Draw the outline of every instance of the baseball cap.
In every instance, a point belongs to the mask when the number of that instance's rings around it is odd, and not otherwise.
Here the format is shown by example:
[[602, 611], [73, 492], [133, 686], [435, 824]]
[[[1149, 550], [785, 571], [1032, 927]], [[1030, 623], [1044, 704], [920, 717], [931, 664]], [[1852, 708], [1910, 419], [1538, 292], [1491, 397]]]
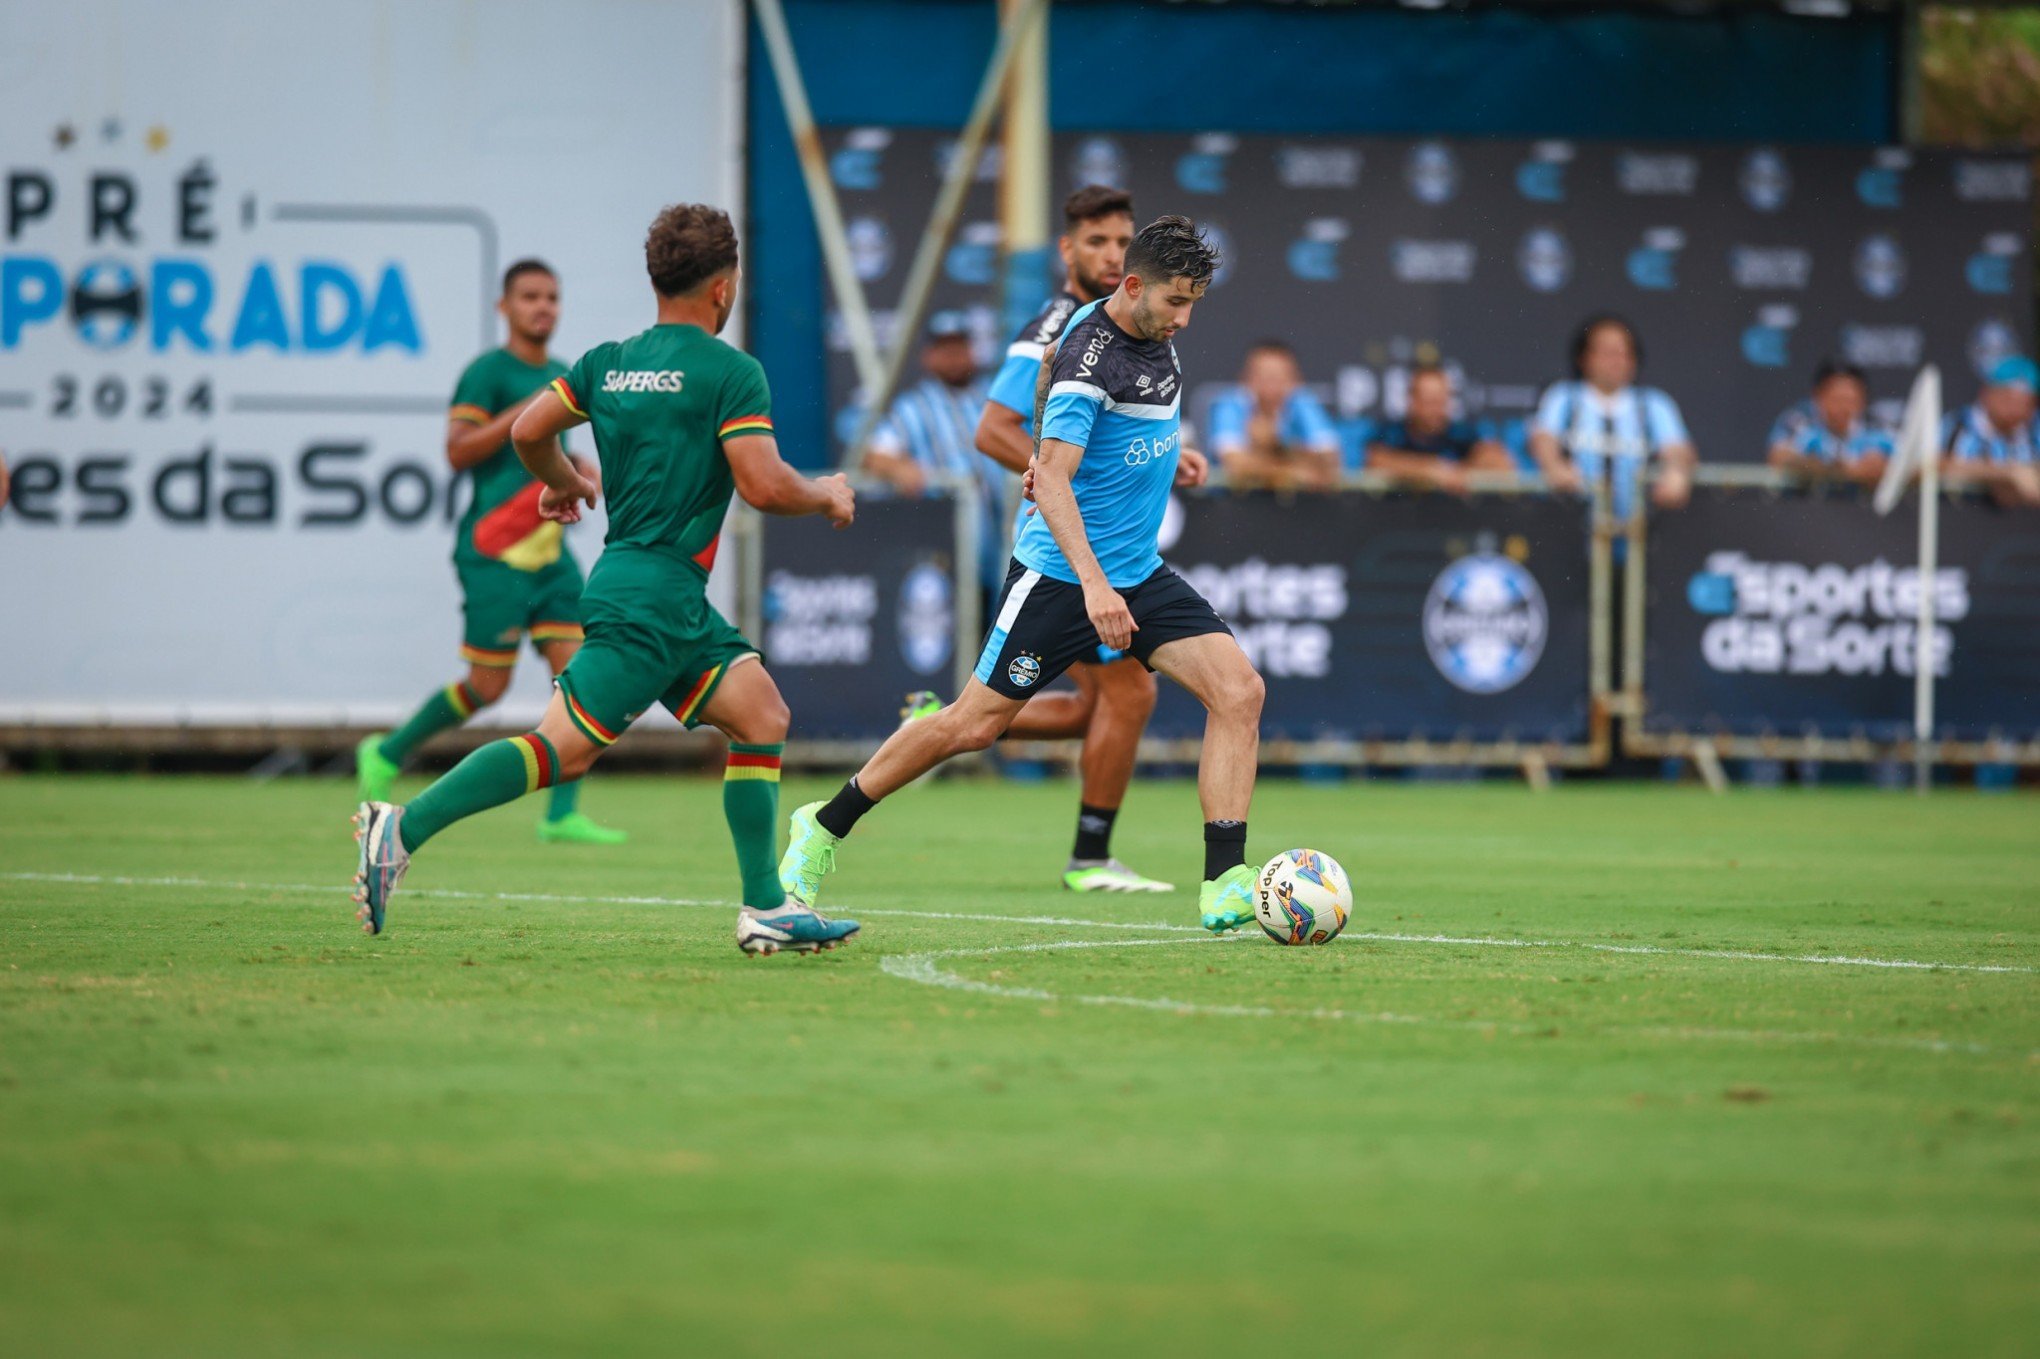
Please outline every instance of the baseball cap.
[[935, 312], [929, 319], [926, 329], [927, 338], [931, 339], [968, 338], [972, 330], [968, 316], [961, 310], [950, 309]]
[[2001, 359], [1990, 369], [1987, 381], [1992, 386], [2022, 386], [2029, 391], [2040, 390], [2040, 367], [2036, 367], [2034, 361], [2019, 355], [2010, 355]]

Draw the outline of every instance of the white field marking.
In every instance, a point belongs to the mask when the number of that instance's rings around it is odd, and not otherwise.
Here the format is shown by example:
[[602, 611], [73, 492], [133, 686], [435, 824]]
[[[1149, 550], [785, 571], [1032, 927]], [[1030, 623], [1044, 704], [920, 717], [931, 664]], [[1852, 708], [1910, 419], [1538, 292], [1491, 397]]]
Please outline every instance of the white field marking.
[[[888, 975], [914, 983], [987, 996], [1043, 1002], [1131, 1008], [1190, 1016], [1293, 1019], [1439, 1028], [1536, 1037], [1553, 1033], [1554, 1024], [1451, 1019], [1380, 1011], [1371, 1012], [1319, 1007], [1297, 1011], [1253, 1004], [1216, 1004], [1111, 994], [1066, 994], [1035, 987], [1010, 986], [967, 978], [938, 965], [937, 959], [1007, 955], [1063, 950], [1182, 945], [1243, 939], [1251, 936], [1207, 936], [1201, 939], [1075, 940], [882, 956], [878, 967]], [[1601, 1036], [1628, 1036], [1679, 1041], [1841, 1045], [1925, 1052], [1987, 1055], [2003, 1051], [1983, 1044], [1942, 1040], [1860, 1036], [1814, 1031], [1743, 1030], [1685, 1026], [1594, 1026], [1582, 1031]], [[2040, 1052], [2026, 1052], [2029, 1061]]]
[[[1441, 946], [1559, 950], [1574, 949], [1613, 954], [1909, 970], [2031, 975], [2040, 969], [2027, 965], [1959, 963], [1814, 954], [1795, 955], [1763, 952], [1614, 944], [1588, 941], [1348, 931], [1341, 938], [1374, 942], [1432, 944]], [[1202, 927], [1163, 922], [1125, 922], [1053, 916], [1026, 916], [861, 907], [850, 903], [844, 908], [860, 916], [1159, 932], [1210, 938]], [[319, 884], [249, 882], [175, 877], [142, 877], [24, 872], [3, 872], [0, 881], [327, 894], [348, 889]], [[603, 905], [642, 905], [732, 909], [732, 902], [659, 896], [613, 896], [466, 891], [454, 889], [403, 888], [404, 896], [454, 900]]]

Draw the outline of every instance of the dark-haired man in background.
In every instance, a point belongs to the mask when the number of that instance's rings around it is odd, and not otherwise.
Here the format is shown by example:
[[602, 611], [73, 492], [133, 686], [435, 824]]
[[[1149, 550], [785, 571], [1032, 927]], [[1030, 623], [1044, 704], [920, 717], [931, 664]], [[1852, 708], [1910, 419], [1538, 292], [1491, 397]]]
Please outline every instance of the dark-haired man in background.
[[1881, 478], [1894, 446], [1891, 435], [1868, 417], [1867, 381], [1861, 368], [1833, 359], [1821, 362], [1814, 374], [1810, 396], [1782, 413], [1772, 427], [1767, 444], [1767, 461], [1773, 469], [1807, 480], [1839, 479], [1874, 486]]
[[735, 307], [739, 244], [728, 214], [705, 204], [678, 204], [661, 211], [648, 232], [644, 257], [657, 302], [657, 324], [633, 337], [595, 346], [519, 415], [511, 430], [517, 458], [543, 486], [537, 508], [549, 523], [571, 523], [606, 490], [564, 454], [559, 436], [590, 422], [607, 481], [609, 531], [583, 596], [587, 641], [559, 677], [554, 698], [537, 729], [481, 747], [406, 806], [366, 800], [357, 813], [359, 918], [375, 933], [416, 848], [455, 821], [581, 775], [646, 709], [660, 703], [686, 726], [713, 725], [731, 738], [722, 804], [736, 853], [743, 894], [735, 940], [747, 954], [829, 949], [857, 932], [855, 921], [828, 921], [781, 893], [775, 864], [779, 775], [790, 714], [755, 647], [707, 601], [707, 582], [733, 492], [763, 512], [791, 516], [822, 514], [839, 528], [852, 522], [855, 499], [843, 475], [805, 478], [782, 461], [773, 435], [768, 386], [759, 362], [717, 338]]
[[899, 729], [833, 799], [796, 809], [779, 875], [789, 898], [813, 905], [842, 840], [879, 800], [956, 754], [985, 748], [1002, 735], [1036, 690], [1102, 644], [1130, 655], [1184, 685], [1208, 710], [1198, 776], [1206, 845], [1201, 920], [1212, 931], [1232, 930], [1253, 918], [1246, 820], [1254, 786], [1264, 683], [1206, 599], [1161, 561], [1158, 536], [1179, 461], [1182, 374], [1172, 338], [1186, 325], [1218, 265], [1218, 254], [1186, 217], [1164, 216], [1140, 230], [1126, 254], [1126, 275], [1111, 296], [1076, 310], [1037, 380], [1036, 423], [1040, 446], [1029, 475], [1039, 514], [1024, 519], [998, 610], [972, 678], [953, 704]]
[[[1138, 873], [1112, 856], [1111, 836], [1135, 769], [1139, 742], [1156, 703], [1155, 681], [1144, 665], [1102, 645], [1095, 653], [1076, 659], [1068, 670], [1076, 692], [1037, 693], [1012, 721], [1006, 733], [1011, 739], [1081, 739], [1079, 816], [1075, 839], [1061, 878], [1066, 888], [1077, 891], [1168, 892], [1174, 887]], [[1065, 228], [1057, 243], [1065, 269], [1064, 290], [1051, 297], [1013, 341], [993, 381], [976, 430], [977, 449], [1013, 474], [1025, 473], [1032, 455], [1035, 391], [1043, 357], [1081, 307], [1111, 294], [1120, 284], [1134, 229], [1132, 197], [1121, 190], [1091, 184], [1074, 192], [1064, 203]], [[1202, 484], [1205, 473], [1203, 456], [1185, 449], [1178, 479], [1189, 485]], [[925, 691], [908, 697], [909, 718], [926, 717], [941, 709], [939, 696]], [[1016, 535], [1024, 524], [1024, 514], [1013, 526]]]
[[[397, 730], [365, 736], [356, 749], [358, 791], [361, 802], [386, 802], [406, 758], [434, 735], [460, 725], [506, 693], [525, 636], [555, 676], [565, 668], [583, 640], [580, 605], [583, 576], [558, 523], [545, 521], [537, 509], [542, 486], [522, 467], [510, 445], [512, 423], [532, 399], [568, 369], [550, 356], [548, 347], [559, 318], [559, 283], [550, 266], [528, 257], [506, 270], [498, 310], [507, 324], [507, 343], [476, 358], [462, 373], [453, 395], [445, 439], [445, 454], [456, 475], [470, 481], [470, 502], [457, 530], [453, 558], [463, 597], [465, 677], [436, 690]], [[577, 780], [554, 784], [538, 833], [542, 841], [612, 844], [625, 840], [625, 833], [598, 825], [577, 809], [580, 784]]]
[[1366, 448], [1366, 469], [1407, 484], [1464, 495], [1468, 471], [1510, 472], [1514, 465], [1503, 445], [1484, 435], [1471, 421], [1453, 418], [1451, 380], [1443, 368], [1426, 365], [1412, 369], [1407, 382], [1403, 418], [1380, 425], [1370, 434]]

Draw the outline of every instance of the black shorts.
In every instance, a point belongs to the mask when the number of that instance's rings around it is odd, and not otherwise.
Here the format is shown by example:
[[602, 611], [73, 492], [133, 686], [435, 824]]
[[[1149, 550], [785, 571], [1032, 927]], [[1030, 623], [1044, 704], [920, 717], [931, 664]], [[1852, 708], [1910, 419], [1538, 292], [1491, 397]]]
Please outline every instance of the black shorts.
[[[1123, 654], [1103, 645], [1085, 607], [1082, 587], [1036, 572], [1013, 560], [974, 676], [1005, 697], [1026, 699], [1056, 678], [1075, 662], [1113, 662]], [[1165, 566], [1137, 585], [1120, 591], [1137, 626], [1128, 653], [1147, 665], [1155, 649], [1170, 641], [1231, 631], [1202, 596], [1171, 569]]]

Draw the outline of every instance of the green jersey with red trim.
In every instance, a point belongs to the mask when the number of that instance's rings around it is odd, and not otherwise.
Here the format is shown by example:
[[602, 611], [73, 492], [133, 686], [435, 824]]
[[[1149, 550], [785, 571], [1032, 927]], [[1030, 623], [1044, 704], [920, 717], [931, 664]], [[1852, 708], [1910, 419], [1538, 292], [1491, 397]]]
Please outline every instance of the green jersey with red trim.
[[659, 324], [628, 339], [595, 346], [551, 386], [571, 410], [589, 419], [600, 460], [608, 524], [606, 555], [621, 548], [668, 556], [708, 572], [736, 482], [722, 447], [727, 438], [772, 433], [769, 392], [763, 369], [755, 359], [691, 324]]
[[[501, 561], [524, 571], [539, 571], [561, 557], [563, 548], [560, 526], [540, 519], [536, 504], [543, 487], [530, 476], [507, 441], [465, 472], [471, 483], [471, 501], [460, 522], [454, 553], [456, 562]], [[481, 354], [463, 371], [453, 395], [449, 419], [482, 426], [540, 390], [569, 369], [553, 359], [536, 366], [525, 363], [504, 347]]]

